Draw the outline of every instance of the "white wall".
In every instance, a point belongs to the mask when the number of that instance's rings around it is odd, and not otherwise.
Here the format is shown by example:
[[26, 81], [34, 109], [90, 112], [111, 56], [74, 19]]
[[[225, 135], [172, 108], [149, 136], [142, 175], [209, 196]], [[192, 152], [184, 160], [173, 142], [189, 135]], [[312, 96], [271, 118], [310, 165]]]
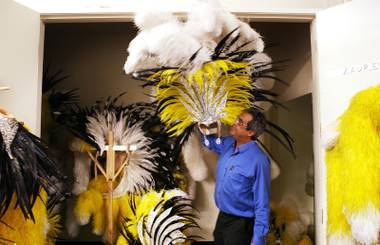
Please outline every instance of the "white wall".
[[[163, 9], [170, 10], [177, 12], [184, 12], [192, 2], [190, 1], [166, 0], [159, 3], [155, 0], [142, 0], [138, 1], [130, 0], [15, 0], [43, 14], [62, 13], [104, 13], [127, 12], [133, 12], [142, 8], [148, 8], [152, 6]], [[280, 11], [284, 12], [289, 11], [303, 11], [307, 9], [323, 9], [340, 3], [347, 2], [347, 0], [264, 0], [220, 0], [221, 4], [226, 7], [229, 11], [238, 12], [253, 12], [262, 10], [271, 11]]]
[[10, 91], [0, 92], [0, 106], [12, 113], [18, 120], [26, 122], [32, 132], [38, 135], [40, 131], [41, 79], [42, 71], [41, 65], [42, 61], [43, 45], [43, 26], [40, 21], [39, 14], [21, 5], [10, 0], [0, 0], [0, 85], [5, 85], [11, 87]]

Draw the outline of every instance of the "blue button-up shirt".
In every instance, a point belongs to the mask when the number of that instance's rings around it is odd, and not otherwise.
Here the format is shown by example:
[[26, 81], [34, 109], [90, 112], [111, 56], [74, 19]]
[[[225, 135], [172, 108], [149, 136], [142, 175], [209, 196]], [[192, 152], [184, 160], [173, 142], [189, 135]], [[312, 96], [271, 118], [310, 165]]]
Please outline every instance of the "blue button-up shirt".
[[223, 212], [242, 217], [255, 218], [252, 242], [256, 245], [265, 245], [265, 236], [269, 229], [269, 221], [270, 209], [269, 205], [270, 183], [270, 162], [268, 158], [255, 141], [250, 141], [235, 148], [235, 141], [233, 137], [221, 137], [221, 144], [216, 144], [216, 137], [208, 135], [209, 146], [205, 146], [205, 137], [203, 136], [201, 140], [203, 145], [220, 155], [217, 163], [216, 184], [214, 196], [217, 207]]

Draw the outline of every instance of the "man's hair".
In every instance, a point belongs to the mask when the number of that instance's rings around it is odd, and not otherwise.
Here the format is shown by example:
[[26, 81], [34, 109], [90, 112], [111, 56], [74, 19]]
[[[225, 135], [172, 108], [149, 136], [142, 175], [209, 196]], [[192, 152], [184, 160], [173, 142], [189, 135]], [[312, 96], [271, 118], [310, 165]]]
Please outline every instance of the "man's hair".
[[255, 108], [250, 108], [243, 111], [244, 112], [249, 113], [252, 117], [254, 119], [247, 123], [247, 125], [246, 129], [248, 130], [252, 130], [256, 132], [252, 137], [253, 140], [257, 139], [265, 130], [266, 126], [266, 120], [265, 116], [259, 109]]

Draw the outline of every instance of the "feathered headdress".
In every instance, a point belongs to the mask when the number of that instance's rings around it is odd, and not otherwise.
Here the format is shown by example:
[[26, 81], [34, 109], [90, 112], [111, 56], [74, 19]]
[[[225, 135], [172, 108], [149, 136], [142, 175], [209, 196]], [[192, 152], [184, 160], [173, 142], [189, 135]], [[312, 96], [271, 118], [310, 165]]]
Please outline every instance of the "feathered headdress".
[[161, 119], [167, 126], [171, 126], [168, 132], [176, 136], [181, 135], [185, 129], [195, 123], [209, 125], [216, 122], [221, 122], [227, 124], [232, 124], [238, 114], [244, 109], [252, 106], [253, 95], [249, 92], [252, 88], [250, 77], [246, 70], [249, 64], [242, 62], [232, 62], [228, 60], [218, 60], [218, 61], [206, 63], [201, 68], [190, 74], [184, 73], [179, 69], [167, 69], [157, 72], [147, 79], [156, 79], [160, 80], [156, 85], [156, 97], [159, 103], [158, 108]]
[[[262, 78], [270, 78], [276, 80], [283, 81], [269, 74], [275, 70], [272, 62], [268, 62], [256, 57], [262, 54], [255, 50], [242, 50], [245, 44], [236, 47], [235, 43], [239, 40], [239, 35], [233, 35], [240, 30], [235, 29], [223, 38], [217, 45], [209, 60], [197, 68], [191, 63], [197, 55], [197, 51], [189, 60], [187, 64], [180, 67], [163, 67], [137, 71], [133, 73], [134, 78], [145, 81], [145, 86], [154, 86], [156, 90], [156, 96], [158, 103], [158, 111], [161, 119], [167, 126], [172, 135], [179, 136], [188, 128], [197, 123], [207, 127], [217, 123], [219, 137], [220, 135], [220, 123], [231, 125], [239, 114], [245, 109], [252, 107], [257, 107], [256, 102], [268, 102], [276, 105], [280, 105], [274, 99], [275, 94], [269, 90], [258, 88], [255, 83]], [[269, 121], [266, 131], [293, 153], [291, 137], [282, 129]], [[282, 140], [272, 130], [279, 132], [283, 136]]]
[[114, 191], [114, 196], [119, 196], [128, 193], [141, 193], [145, 190], [154, 185], [154, 180], [151, 173], [156, 171], [156, 166], [153, 158], [156, 156], [156, 151], [148, 146], [152, 143], [151, 139], [147, 138], [141, 128], [141, 123], [137, 123], [132, 125], [127, 121], [128, 117], [126, 114], [122, 113], [117, 117], [115, 112], [109, 111], [104, 111], [102, 112], [96, 112], [94, 116], [88, 116], [87, 131], [100, 150], [100, 155], [102, 155], [109, 141], [108, 136], [109, 131], [113, 131], [115, 136], [114, 140], [114, 144], [124, 146], [128, 155], [128, 164], [124, 167], [123, 176], [118, 186]]
[[170, 141], [163, 124], [160, 122], [155, 110], [155, 105], [148, 103], [137, 103], [126, 105], [117, 105], [118, 101], [125, 93], [113, 98], [109, 97], [105, 102], [99, 101], [93, 106], [89, 107], [72, 107], [68, 113], [63, 113], [60, 118], [60, 122], [68, 127], [77, 138], [81, 139], [81, 143], [76, 146], [77, 150], [94, 151], [98, 151], [99, 156], [103, 153], [108, 143], [108, 133], [111, 129], [114, 133], [114, 145], [123, 145], [129, 152], [129, 162], [123, 172], [123, 176], [118, 186], [114, 191], [114, 195], [121, 195], [126, 192], [133, 193], [141, 193], [148, 188], [152, 188], [154, 184], [158, 188], [174, 188], [177, 186], [173, 177], [172, 173], [178, 165], [179, 152], [176, 151], [175, 142]]

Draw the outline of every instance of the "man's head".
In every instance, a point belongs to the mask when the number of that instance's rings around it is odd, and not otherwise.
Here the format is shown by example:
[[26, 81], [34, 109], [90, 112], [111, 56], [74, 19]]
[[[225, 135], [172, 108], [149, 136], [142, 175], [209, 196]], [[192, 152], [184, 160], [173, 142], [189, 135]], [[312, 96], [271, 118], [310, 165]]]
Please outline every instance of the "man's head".
[[261, 135], [264, 131], [266, 126], [266, 120], [264, 114], [260, 110], [255, 108], [245, 110], [237, 117], [235, 122], [232, 126], [230, 130], [230, 134], [237, 140], [241, 140], [245, 141], [249, 139], [255, 139]]

